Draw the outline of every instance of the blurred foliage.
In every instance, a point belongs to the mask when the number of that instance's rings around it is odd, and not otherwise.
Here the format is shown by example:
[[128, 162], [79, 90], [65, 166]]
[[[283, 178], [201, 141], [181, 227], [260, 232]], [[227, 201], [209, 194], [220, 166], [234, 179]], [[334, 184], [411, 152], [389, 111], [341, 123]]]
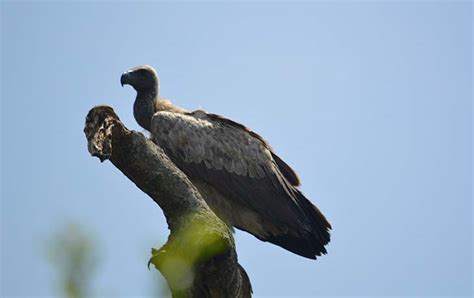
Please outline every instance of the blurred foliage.
[[[199, 216], [189, 215], [178, 230], [171, 234], [167, 243], [159, 249], [152, 248], [152, 255], [147, 266], [153, 264], [166, 279], [171, 290], [174, 294], [185, 293], [192, 284], [194, 279], [194, 270], [197, 265], [208, 260], [214, 256], [224, 253], [230, 248], [228, 240], [220, 233], [219, 229], [215, 229]], [[59, 281], [59, 286], [64, 297], [73, 298], [94, 297], [91, 287], [98, 265], [99, 259], [96, 252], [96, 246], [90, 234], [77, 224], [69, 224], [62, 227], [51, 239], [49, 245], [49, 259], [58, 271]], [[169, 297], [170, 293], [168, 288], [158, 276], [153, 276], [151, 292], [154, 297]]]
[[150, 297], [164, 298], [165, 297], [171, 297], [171, 293], [166, 283], [166, 282], [160, 272], [154, 270], [150, 272], [151, 274], [150, 284], [151, 292]]
[[91, 297], [91, 282], [97, 266], [98, 257], [96, 255], [93, 241], [88, 233], [82, 229], [78, 224], [69, 224], [62, 228], [52, 239], [50, 245], [50, 259], [54, 266], [58, 269], [59, 273], [62, 291], [65, 297], [74, 298]]
[[191, 214], [182, 219], [182, 224], [180, 228], [172, 233], [166, 244], [159, 249], [152, 248], [151, 252], [152, 256], [149, 261], [148, 265], [153, 264], [165, 277], [171, 290], [175, 296], [180, 296], [180, 293], [185, 293], [187, 289], [191, 286], [194, 279], [194, 270], [196, 266], [206, 261], [215, 256], [223, 253], [230, 249], [228, 241], [219, 229], [215, 229], [209, 224], [208, 219], [195, 214]]

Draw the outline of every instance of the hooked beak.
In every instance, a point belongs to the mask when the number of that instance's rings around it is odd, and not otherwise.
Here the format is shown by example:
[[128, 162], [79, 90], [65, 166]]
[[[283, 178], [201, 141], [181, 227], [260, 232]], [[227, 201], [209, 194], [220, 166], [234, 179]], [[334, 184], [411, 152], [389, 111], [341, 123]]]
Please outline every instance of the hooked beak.
[[130, 84], [131, 77], [131, 73], [127, 71], [123, 73], [120, 79], [121, 84], [122, 88], [125, 84]]

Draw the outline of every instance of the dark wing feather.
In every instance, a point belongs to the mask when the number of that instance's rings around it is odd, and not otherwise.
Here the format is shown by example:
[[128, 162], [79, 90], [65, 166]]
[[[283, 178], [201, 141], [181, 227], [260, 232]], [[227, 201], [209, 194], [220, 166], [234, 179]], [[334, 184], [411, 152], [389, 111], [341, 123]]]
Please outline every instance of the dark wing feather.
[[300, 185], [300, 181], [298, 176], [291, 167], [287, 164], [278, 156], [273, 152], [271, 152], [272, 156], [281, 172], [292, 186], [298, 186]]
[[321, 213], [293, 184], [298, 181], [293, 171], [282, 161], [272, 153], [270, 147], [262, 137], [246, 128], [242, 125], [214, 114], [208, 114], [202, 111], [197, 111], [186, 115], [167, 112], [157, 112], [152, 121], [152, 136], [155, 142], [162, 147], [172, 160], [192, 179], [203, 181], [221, 193], [231, 207], [226, 217], [232, 219], [232, 224], [251, 233], [260, 239], [274, 243], [303, 256], [311, 258], [326, 252], [324, 247], [329, 241], [329, 233], [330, 225]]
[[268, 150], [269, 150], [279, 169], [291, 185], [298, 186], [300, 185], [300, 181], [298, 176], [291, 167], [287, 164], [278, 156], [273, 152], [271, 146], [257, 133], [253, 131], [247, 127], [241, 124], [229, 119], [216, 114], [207, 113], [206, 116], [210, 119], [218, 122], [225, 123], [225, 124], [247, 132], [252, 136], [261, 141]]

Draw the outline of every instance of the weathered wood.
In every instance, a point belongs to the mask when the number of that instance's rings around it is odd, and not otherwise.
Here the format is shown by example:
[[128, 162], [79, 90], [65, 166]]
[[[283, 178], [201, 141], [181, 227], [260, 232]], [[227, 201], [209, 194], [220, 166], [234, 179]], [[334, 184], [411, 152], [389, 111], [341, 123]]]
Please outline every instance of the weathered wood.
[[164, 212], [170, 231], [167, 243], [158, 250], [152, 249], [151, 263], [163, 274], [174, 297], [251, 297], [251, 282], [244, 269], [238, 264], [234, 241], [231, 230], [211, 211], [197, 190], [184, 173], [175, 166], [160, 148], [140, 133], [128, 130], [110, 106], [96, 106], [88, 113], [84, 130], [88, 143], [89, 152], [103, 161], [108, 159], [133, 182], [156, 202]]

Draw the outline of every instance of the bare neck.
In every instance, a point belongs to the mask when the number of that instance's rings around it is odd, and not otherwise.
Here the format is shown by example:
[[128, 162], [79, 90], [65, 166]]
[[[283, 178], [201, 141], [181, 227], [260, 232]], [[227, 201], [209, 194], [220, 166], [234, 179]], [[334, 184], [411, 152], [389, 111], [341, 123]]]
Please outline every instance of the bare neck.
[[155, 112], [155, 104], [158, 99], [158, 93], [156, 88], [148, 90], [142, 91], [137, 91], [137, 95], [136, 99], [134, 103], [134, 116], [139, 125], [150, 132], [151, 120]]
[[134, 105], [134, 116], [139, 125], [150, 132], [151, 126], [151, 120], [154, 114], [159, 111], [165, 111], [182, 114], [186, 113], [187, 111], [173, 104], [168, 100], [161, 98], [159, 98], [157, 90], [153, 88], [153, 90], [142, 91], [138, 91], [136, 99]]

